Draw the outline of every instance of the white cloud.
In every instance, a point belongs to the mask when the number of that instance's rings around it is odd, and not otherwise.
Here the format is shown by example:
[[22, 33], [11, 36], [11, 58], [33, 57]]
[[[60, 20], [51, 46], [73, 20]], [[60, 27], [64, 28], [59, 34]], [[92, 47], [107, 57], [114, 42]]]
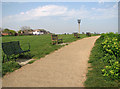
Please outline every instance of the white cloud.
[[114, 6], [113, 4], [113, 8], [118, 8], [118, 1]]
[[88, 10], [85, 6], [82, 6], [78, 9], [68, 9], [68, 8], [64, 6], [54, 5], [48, 5], [40, 7], [33, 9], [30, 10], [25, 12], [21, 12], [18, 14], [12, 16], [8, 16], [3, 18], [3, 23], [7, 23], [6, 22], [10, 23], [12, 21], [14, 22], [15, 20], [15, 22], [32, 20], [37, 20], [42, 17], [42, 18], [46, 16], [60, 16], [62, 19], [67, 20], [73, 18], [79, 18], [84, 19], [82, 18], [97, 19], [101, 19], [112, 18], [117, 16], [117, 11], [116, 7], [117, 9], [116, 3], [113, 7], [109, 8], [92, 8]]
[[17, 21], [21, 21], [34, 20], [44, 16], [61, 16], [63, 19], [70, 18], [68, 19], [76, 17], [82, 18], [86, 18], [89, 12], [89, 10], [88, 12], [85, 8], [85, 6], [81, 6], [80, 9], [72, 9], [68, 10], [68, 8], [64, 6], [54, 5], [48, 5], [40, 7], [24, 12], [21, 12], [18, 14], [11, 16], [4, 17], [3, 21], [5, 22], [8, 21], [12, 21], [10, 20], [14, 21], [13, 20]]
[[101, 4], [102, 2], [103, 4], [105, 0], [100, 0], [97, 2]]
[[118, 17], [118, 11], [117, 7], [118, 9], [117, 4], [115, 4], [111, 7], [105, 8], [91, 8], [92, 11], [90, 12], [95, 12], [91, 15], [94, 15], [89, 17], [92, 19], [108, 19]]
[[14, 18], [15, 20], [22, 21], [30, 20], [35, 19], [39, 17], [46, 16], [54, 16], [63, 15], [65, 12], [66, 14], [67, 8], [63, 6], [51, 5], [45, 5], [47, 6], [40, 7], [30, 10], [26, 12], [19, 12], [21, 13], [16, 15], [5, 17], [4, 21], [5, 20], [12, 19]]
[[19, 13], [22, 15], [25, 13], [23, 12]]
[[63, 6], [51, 5], [46, 5], [48, 6], [39, 7], [35, 9], [28, 11], [25, 13], [28, 15], [32, 14], [32, 16], [52, 16], [64, 14], [66, 12], [67, 8]]

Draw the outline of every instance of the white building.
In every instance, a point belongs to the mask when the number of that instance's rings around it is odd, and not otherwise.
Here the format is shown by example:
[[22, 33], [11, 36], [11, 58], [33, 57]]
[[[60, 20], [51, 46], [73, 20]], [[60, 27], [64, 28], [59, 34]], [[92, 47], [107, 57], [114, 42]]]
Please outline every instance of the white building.
[[39, 35], [44, 34], [44, 33], [38, 30], [35, 30], [33, 33], [33, 35]]

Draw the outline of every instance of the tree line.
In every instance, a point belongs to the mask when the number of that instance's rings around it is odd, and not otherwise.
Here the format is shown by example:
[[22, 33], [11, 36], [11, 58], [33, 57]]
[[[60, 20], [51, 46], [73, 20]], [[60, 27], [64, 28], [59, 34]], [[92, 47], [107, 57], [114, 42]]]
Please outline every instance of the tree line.
[[[0, 28], [0, 32], [5, 33], [7, 33], [9, 35], [18, 35], [19, 33], [19, 35], [23, 34], [24, 36], [25, 31], [27, 33], [28, 32], [32, 32], [34, 30], [32, 29], [28, 26], [23, 26], [20, 28], [21, 29], [17, 31], [6, 28], [4, 29]], [[39, 30], [41, 31], [48, 32], [46, 30], [42, 29]]]

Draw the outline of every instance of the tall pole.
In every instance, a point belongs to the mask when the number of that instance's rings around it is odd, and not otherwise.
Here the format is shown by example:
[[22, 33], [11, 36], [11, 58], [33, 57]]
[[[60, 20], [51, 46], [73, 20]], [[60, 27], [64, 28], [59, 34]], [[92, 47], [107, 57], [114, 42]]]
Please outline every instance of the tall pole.
[[80, 33], [80, 25], [81, 19], [78, 19], [78, 23], [79, 35]]
[[79, 33], [80, 35], [80, 22], [78, 25]]

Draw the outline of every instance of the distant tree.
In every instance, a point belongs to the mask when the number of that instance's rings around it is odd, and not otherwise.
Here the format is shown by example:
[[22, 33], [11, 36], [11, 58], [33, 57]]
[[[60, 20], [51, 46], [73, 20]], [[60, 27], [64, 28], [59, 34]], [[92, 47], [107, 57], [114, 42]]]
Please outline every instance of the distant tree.
[[40, 30], [40, 31], [44, 31], [43, 32], [47, 30], [41, 29]]
[[19, 30], [18, 33], [21, 33], [22, 30]]
[[25, 31], [25, 30], [28, 31], [32, 29], [28, 26], [22, 26], [20, 30]]
[[21, 30], [24, 35], [28, 35], [30, 30], [32, 29], [28, 26], [22, 26], [20, 30]]
[[9, 28], [5, 28], [2, 32], [4, 33], [8, 33], [12, 35], [13, 35], [17, 32], [16, 31], [8, 29]]
[[2, 31], [2, 28], [0, 26], [0, 31]]
[[0, 31], [1, 33], [4, 29], [0, 27]]
[[14, 35], [16, 32], [17, 31], [11, 30], [9, 30], [10, 33]]
[[1, 38], [2, 29], [0, 27], [0, 36]]
[[31, 30], [27, 30], [29, 31], [33, 31], [33, 29], [29, 29]]
[[3, 31], [3, 33], [9, 33], [10, 30], [7, 28], [6, 27]]

